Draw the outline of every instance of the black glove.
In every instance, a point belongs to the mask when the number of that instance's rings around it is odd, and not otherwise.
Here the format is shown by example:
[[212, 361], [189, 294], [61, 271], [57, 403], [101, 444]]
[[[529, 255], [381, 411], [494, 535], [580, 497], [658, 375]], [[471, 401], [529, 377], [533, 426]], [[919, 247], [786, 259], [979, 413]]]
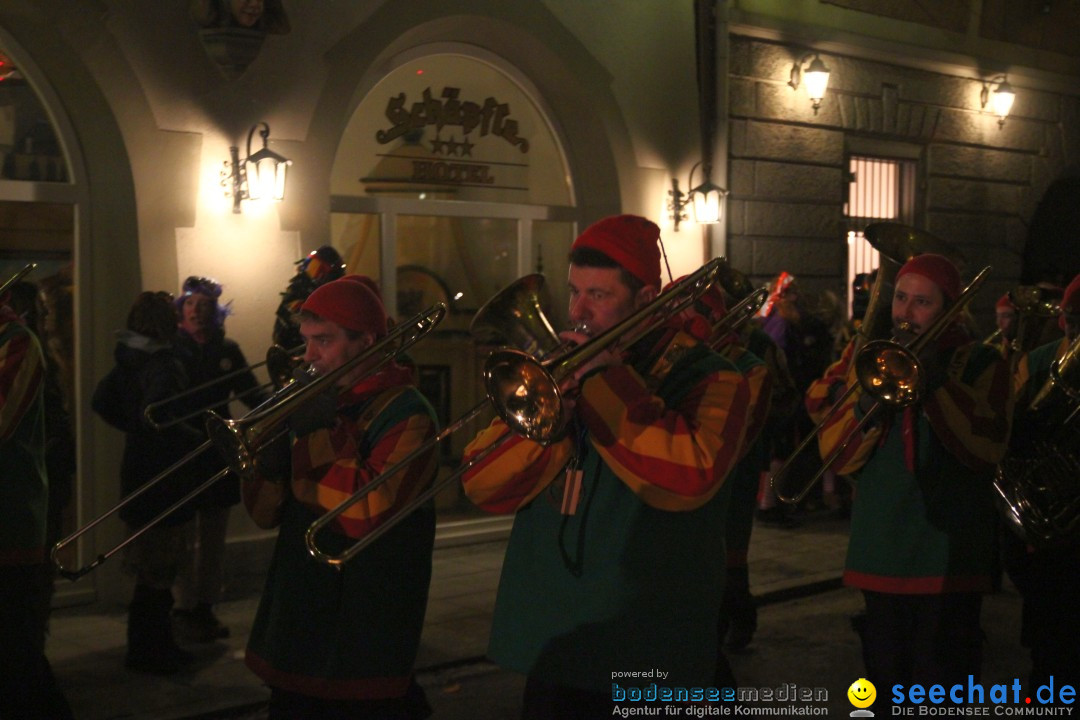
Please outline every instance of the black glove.
[[941, 386], [947, 380], [947, 366], [945, 360], [946, 353], [941, 352], [936, 342], [931, 342], [919, 352], [918, 358], [922, 375], [923, 386], [926, 392], [931, 392]]
[[320, 429], [332, 427], [335, 423], [337, 404], [337, 390], [333, 389], [328, 392], [319, 393], [302, 404], [289, 416], [287, 422], [290, 429], [296, 436], [301, 437]]
[[282, 433], [255, 454], [255, 472], [263, 479], [274, 482], [287, 482], [291, 476], [291, 444], [287, 433]]
[[857, 405], [861, 416], [865, 416], [877, 402], [875, 398], [871, 394], [864, 391], [860, 391]]

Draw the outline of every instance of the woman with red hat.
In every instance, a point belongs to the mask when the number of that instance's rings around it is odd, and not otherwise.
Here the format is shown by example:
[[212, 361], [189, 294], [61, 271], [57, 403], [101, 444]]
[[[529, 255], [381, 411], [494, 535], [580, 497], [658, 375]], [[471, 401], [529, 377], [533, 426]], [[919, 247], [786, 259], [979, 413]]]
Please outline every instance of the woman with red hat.
[[[881, 703], [892, 702], [914, 684], [951, 686], [980, 675], [983, 637], [980, 625], [981, 596], [992, 589], [996, 563], [996, 514], [991, 486], [992, 472], [1004, 453], [1011, 415], [1008, 363], [990, 347], [974, 340], [954, 321], [919, 355], [924, 382], [920, 403], [898, 412], [877, 414], [868, 428], [852, 434], [852, 429], [873, 402], [866, 394], [853, 394], [818, 434], [821, 453], [825, 458], [850, 435], [852, 441], [832, 468], [839, 474], [855, 474], [856, 482], [844, 583], [862, 590], [866, 605], [865, 624], [860, 631], [867, 678], [878, 688]], [[896, 337], [907, 343], [926, 332], [961, 296], [960, 276], [955, 266], [944, 256], [923, 253], [908, 261], [897, 273], [891, 311]], [[806, 401], [811, 414], [818, 412], [855, 380], [851, 367], [853, 343], [822, 379], [812, 384]]]

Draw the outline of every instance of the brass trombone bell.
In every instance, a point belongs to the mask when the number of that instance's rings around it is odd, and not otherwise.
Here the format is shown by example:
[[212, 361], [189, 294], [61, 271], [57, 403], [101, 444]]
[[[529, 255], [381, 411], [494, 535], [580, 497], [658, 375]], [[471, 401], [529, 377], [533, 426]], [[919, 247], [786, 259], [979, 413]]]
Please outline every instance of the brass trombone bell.
[[547, 309], [552, 305], [543, 274], [535, 273], [520, 278], [501, 290], [484, 304], [475, 314], [470, 324], [469, 334], [478, 345], [514, 347], [535, 357], [546, 357], [563, 345], [548, 317]]
[[[754, 291], [753, 286], [745, 274], [731, 266], [726, 260], [721, 266], [718, 275], [718, 281], [728, 295], [739, 302], [744, 299]], [[766, 300], [768, 290], [766, 288]]]
[[895, 407], [906, 407], [915, 403], [919, 397], [922, 374], [919, 361], [912, 351], [894, 341], [876, 340], [865, 344], [855, 359], [855, 370], [857, 378], [863, 390], [887, 405]]
[[485, 363], [484, 372], [485, 389], [497, 412], [513, 431], [540, 444], [547, 445], [554, 441], [564, 426], [562, 394], [558, 386], [589, 360], [616, 344], [627, 347], [659, 327], [694, 303], [715, 281], [725, 258], [714, 259], [673, 285], [651, 302], [607, 330], [576, 347], [542, 362], [517, 349], [503, 349], [492, 352]]
[[270, 347], [267, 351], [265, 362], [270, 380], [276, 389], [280, 389], [289, 384], [294, 378], [294, 374], [303, 364], [304, 345], [288, 350], [276, 344]]

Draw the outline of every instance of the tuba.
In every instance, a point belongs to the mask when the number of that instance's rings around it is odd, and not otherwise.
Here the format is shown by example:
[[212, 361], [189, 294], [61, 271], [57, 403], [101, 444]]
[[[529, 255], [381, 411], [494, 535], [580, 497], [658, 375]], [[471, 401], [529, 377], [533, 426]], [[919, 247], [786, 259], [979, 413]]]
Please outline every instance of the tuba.
[[1012, 529], [1033, 546], [1040, 547], [1075, 543], [1080, 537], [1080, 430], [1074, 421], [1080, 410], [1080, 336], [1071, 343], [1062, 357], [1052, 364], [1049, 377], [1026, 409], [1021, 422], [1014, 422], [1014, 434], [1009, 451], [997, 468], [993, 484], [1004, 514]]

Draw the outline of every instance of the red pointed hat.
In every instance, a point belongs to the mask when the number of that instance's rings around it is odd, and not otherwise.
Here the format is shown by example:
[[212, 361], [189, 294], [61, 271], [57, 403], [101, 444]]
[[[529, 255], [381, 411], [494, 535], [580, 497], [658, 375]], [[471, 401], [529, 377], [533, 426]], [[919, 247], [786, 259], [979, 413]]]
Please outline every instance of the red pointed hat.
[[918, 274], [930, 280], [939, 287], [946, 298], [950, 301], [956, 301], [960, 296], [962, 290], [959, 272], [954, 264], [945, 256], [933, 253], [925, 253], [916, 256], [907, 261], [896, 274], [896, 281], [908, 273]]
[[379, 297], [363, 282], [359, 282], [353, 279], [342, 278], [323, 285], [313, 291], [301, 306], [301, 310], [310, 312], [326, 320], [332, 321], [345, 328], [360, 332], [370, 332], [377, 338], [383, 337], [387, 331], [387, 323], [385, 310]]
[[1009, 293], [1005, 293], [998, 299], [995, 305], [995, 310], [1010, 309], [1015, 309], [1015, 306], [1012, 302], [1010, 298]]
[[605, 218], [587, 227], [573, 243], [572, 249], [589, 248], [602, 252], [646, 285], [659, 289], [661, 284], [659, 239], [660, 231], [658, 226], [646, 218], [634, 215], [619, 215]]
[[1059, 316], [1059, 326], [1064, 332], [1065, 326], [1065, 314], [1075, 314], [1080, 312], [1080, 274], [1078, 274], [1065, 289], [1061, 304], [1062, 313]]

